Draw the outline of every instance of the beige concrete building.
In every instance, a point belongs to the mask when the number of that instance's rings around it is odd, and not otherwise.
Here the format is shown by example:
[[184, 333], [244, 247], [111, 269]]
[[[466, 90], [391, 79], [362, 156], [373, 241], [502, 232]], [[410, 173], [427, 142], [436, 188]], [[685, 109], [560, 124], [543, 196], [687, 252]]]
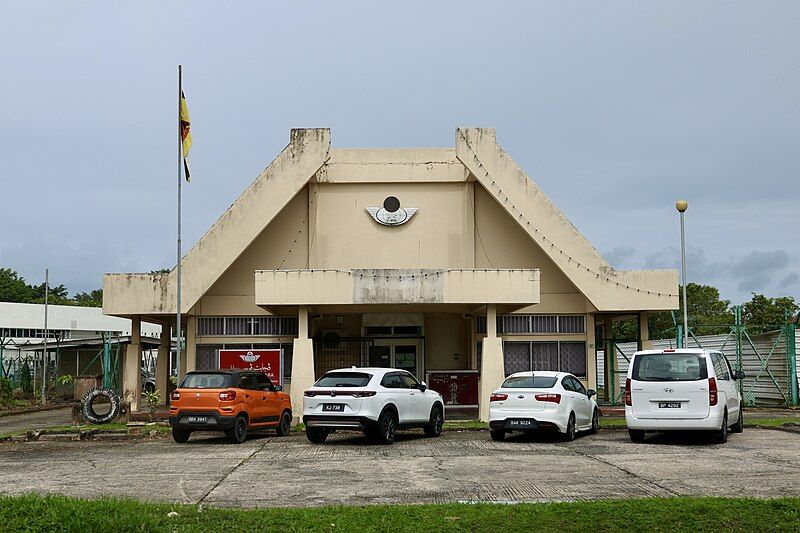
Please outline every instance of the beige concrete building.
[[[530, 369], [561, 369], [575, 373], [590, 387], [596, 386], [596, 330], [610, 330], [610, 319], [678, 308], [676, 271], [615, 271], [497, 143], [493, 129], [457, 129], [454, 147], [410, 149], [333, 149], [328, 129], [293, 129], [289, 144], [182, 259], [183, 313], [187, 339], [181, 369], [216, 368], [219, 348], [283, 348], [284, 373], [297, 415], [304, 390], [325, 370], [352, 365], [399, 366], [443, 386], [447, 403], [472, 406], [479, 399], [481, 417], [485, 419], [488, 395], [509, 372]], [[164, 274], [106, 274], [104, 281], [104, 313], [133, 319], [135, 337], [139, 323], [174, 324], [176, 301], [175, 271]], [[128, 349], [123, 371], [126, 397], [138, 403], [139, 350], [134, 342]], [[166, 367], [159, 368], [159, 386], [166, 386]], [[647, 340], [646, 320], [640, 320], [642, 339]], [[163, 351], [169, 347], [168, 328], [164, 328]]]

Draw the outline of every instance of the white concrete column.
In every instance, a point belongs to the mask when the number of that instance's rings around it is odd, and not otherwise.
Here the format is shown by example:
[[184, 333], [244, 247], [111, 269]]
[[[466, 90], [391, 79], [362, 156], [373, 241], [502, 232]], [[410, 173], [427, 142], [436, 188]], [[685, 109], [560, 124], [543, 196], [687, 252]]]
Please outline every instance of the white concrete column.
[[156, 385], [156, 390], [160, 391], [163, 404], [169, 404], [169, 400], [167, 392], [168, 388], [171, 344], [170, 324], [162, 325], [161, 339], [161, 343], [158, 349], [157, 355], [155, 375]]
[[489, 396], [502, 382], [504, 378], [504, 364], [502, 344], [502, 339], [497, 336], [496, 321], [497, 317], [495, 304], [487, 304], [487, 335], [483, 341], [480, 384], [479, 409], [481, 421], [488, 422], [489, 412]]
[[293, 423], [297, 424], [301, 421], [303, 406], [303, 395], [305, 390], [313, 385], [315, 380], [314, 367], [313, 343], [309, 336], [308, 306], [298, 306], [298, 338], [294, 339], [291, 375], [290, 394], [292, 405]]
[[122, 396], [124, 401], [129, 403], [131, 411], [138, 411], [140, 406], [141, 386], [141, 320], [138, 316], [131, 319], [131, 342], [126, 346], [123, 365], [123, 387]]
[[587, 388], [597, 389], [597, 378], [596, 343], [595, 320], [593, 314], [586, 314], [585, 324], [586, 322], [586, 335], [587, 339], [586, 344], [587, 370], [587, 375], [586, 384]]
[[639, 333], [641, 342], [642, 350], [653, 349], [653, 343], [649, 336], [649, 326], [648, 322], [649, 314], [645, 313], [640, 313], [639, 318]]
[[186, 325], [186, 363], [184, 367], [187, 372], [196, 370], [196, 333], [197, 319], [194, 315], [187, 318]]

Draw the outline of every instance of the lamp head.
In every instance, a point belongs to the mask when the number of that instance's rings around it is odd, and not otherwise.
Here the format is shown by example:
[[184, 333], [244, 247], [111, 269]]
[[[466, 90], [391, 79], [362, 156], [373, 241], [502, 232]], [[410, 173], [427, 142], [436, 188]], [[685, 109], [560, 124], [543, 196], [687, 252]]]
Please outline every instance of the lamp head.
[[682, 213], [686, 211], [688, 208], [688, 202], [685, 200], [678, 200], [675, 205], [677, 210]]

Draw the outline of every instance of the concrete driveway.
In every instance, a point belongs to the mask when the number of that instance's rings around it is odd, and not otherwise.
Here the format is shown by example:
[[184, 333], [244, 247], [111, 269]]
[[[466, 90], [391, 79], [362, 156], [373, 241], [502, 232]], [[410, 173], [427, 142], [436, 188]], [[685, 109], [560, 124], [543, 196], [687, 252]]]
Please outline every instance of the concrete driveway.
[[428, 439], [419, 432], [407, 432], [392, 446], [371, 445], [355, 434], [335, 434], [323, 445], [310, 445], [301, 433], [284, 438], [255, 436], [239, 447], [212, 436], [194, 435], [188, 444], [179, 445], [167, 440], [106, 442], [37, 442], [0, 445], [0, 491], [7, 493], [46, 492], [92, 498], [105, 495], [235, 507], [346, 505], [470, 501], [519, 502], [690, 495], [773, 497], [800, 494], [800, 434], [772, 430], [746, 429], [743, 435], [732, 435], [727, 445], [717, 445], [695, 435], [648, 437], [647, 444], [632, 444], [624, 431], [606, 431], [565, 444], [550, 438], [513, 437], [499, 444], [490, 440], [487, 431], [445, 432], [440, 438]]

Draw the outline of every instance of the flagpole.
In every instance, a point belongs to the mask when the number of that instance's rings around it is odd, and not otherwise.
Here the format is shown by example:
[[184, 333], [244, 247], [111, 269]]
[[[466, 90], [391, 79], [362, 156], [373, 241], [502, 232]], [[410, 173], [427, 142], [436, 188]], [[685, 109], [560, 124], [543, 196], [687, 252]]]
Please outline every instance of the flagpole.
[[180, 113], [181, 107], [182, 83], [182, 65], [178, 65], [177, 123], [178, 154], [177, 175], [177, 281], [176, 330], [177, 349], [176, 368], [176, 379], [180, 380], [181, 360], [181, 258], [182, 253], [181, 230], [181, 203], [182, 181], [182, 161], [183, 157]]

